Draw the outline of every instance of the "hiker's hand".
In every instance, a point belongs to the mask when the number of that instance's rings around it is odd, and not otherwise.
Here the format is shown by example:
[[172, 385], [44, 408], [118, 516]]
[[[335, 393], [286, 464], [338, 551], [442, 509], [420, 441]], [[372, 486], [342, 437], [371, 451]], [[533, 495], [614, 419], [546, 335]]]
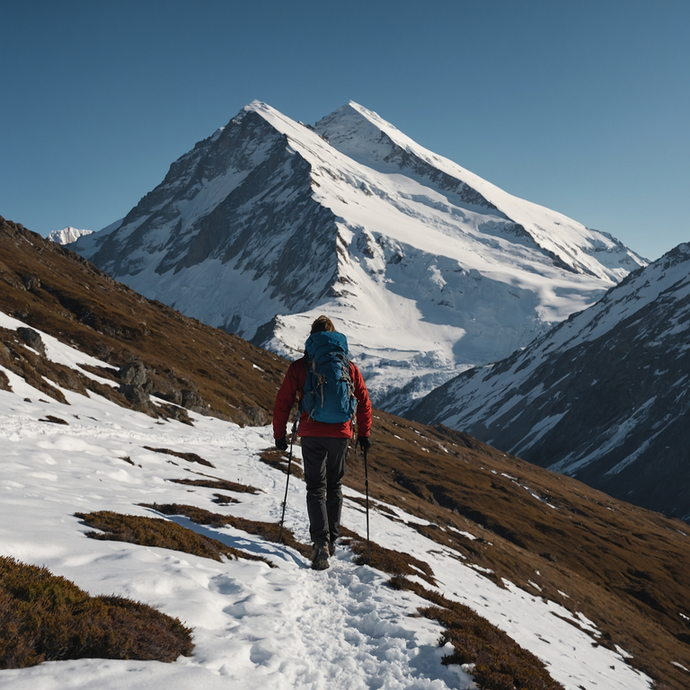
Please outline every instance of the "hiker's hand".
[[283, 438], [277, 439], [275, 441], [275, 445], [279, 450], [283, 451], [287, 450], [288, 446], [288, 444], [286, 436], [281, 437]]
[[368, 436], [358, 436], [358, 440], [357, 442], [360, 447], [364, 452], [368, 451], [371, 446], [371, 442]]

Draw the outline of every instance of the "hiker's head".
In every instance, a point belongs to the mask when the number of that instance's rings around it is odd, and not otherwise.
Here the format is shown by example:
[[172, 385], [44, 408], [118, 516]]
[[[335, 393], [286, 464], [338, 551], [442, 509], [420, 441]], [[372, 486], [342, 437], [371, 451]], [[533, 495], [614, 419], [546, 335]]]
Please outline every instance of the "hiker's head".
[[311, 327], [311, 334], [319, 332], [335, 332], [336, 330], [332, 322], [327, 316], [321, 315], [314, 321]]

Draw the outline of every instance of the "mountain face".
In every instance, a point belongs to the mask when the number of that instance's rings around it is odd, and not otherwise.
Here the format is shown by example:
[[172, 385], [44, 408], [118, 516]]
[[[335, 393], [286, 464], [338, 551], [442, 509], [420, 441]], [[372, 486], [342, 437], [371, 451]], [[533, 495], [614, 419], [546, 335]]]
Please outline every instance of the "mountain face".
[[496, 364], [464, 373], [416, 403], [408, 414], [414, 419], [443, 424], [466, 431], [491, 444], [540, 465], [570, 475], [612, 495], [686, 520], [690, 519], [690, 396], [688, 390], [690, 359], [690, 244], [682, 244], [649, 266], [636, 270], [592, 307], [573, 316], [523, 350]]
[[371, 111], [352, 102], [312, 126], [297, 123], [261, 102], [252, 102], [220, 130], [173, 163], [165, 179], [121, 221], [71, 246], [117, 280], [186, 314], [292, 358], [301, 353], [310, 323], [319, 313], [327, 313], [349, 338], [351, 351], [367, 379], [374, 401], [395, 410], [466, 368], [503, 358], [575, 311], [586, 307], [644, 261], [609, 235], [589, 229], [563, 215], [513, 197], [452, 162], [421, 147]]
[[94, 233], [92, 230], [83, 229], [79, 229], [69, 226], [61, 230], [56, 230], [49, 233], [47, 238], [52, 241], [62, 245], [70, 244], [77, 241], [81, 237]]

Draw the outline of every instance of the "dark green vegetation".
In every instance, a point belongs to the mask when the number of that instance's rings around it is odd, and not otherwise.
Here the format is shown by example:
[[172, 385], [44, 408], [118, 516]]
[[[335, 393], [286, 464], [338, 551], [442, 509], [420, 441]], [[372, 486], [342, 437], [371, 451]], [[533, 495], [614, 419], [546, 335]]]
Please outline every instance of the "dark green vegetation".
[[178, 620], [165, 615], [146, 605], [118, 597], [92, 597], [64, 578], [53, 575], [47, 569], [23, 564], [13, 559], [0, 556], [0, 668], [20, 668], [35, 665], [45, 661], [96, 657], [119, 659], [173, 661], [181, 655], [189, 656], [193, 649], [190, 630]]

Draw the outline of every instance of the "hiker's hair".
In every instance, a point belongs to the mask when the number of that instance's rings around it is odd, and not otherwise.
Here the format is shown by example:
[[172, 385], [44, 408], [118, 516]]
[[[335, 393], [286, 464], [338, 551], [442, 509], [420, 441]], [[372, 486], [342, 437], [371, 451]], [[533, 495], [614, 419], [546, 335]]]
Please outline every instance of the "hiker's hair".
[[327, 316], [321, 315], [314, 321], [311, 327], [311, 334], [319, 332], [335, 332], [336, 330], [332, 322]]

